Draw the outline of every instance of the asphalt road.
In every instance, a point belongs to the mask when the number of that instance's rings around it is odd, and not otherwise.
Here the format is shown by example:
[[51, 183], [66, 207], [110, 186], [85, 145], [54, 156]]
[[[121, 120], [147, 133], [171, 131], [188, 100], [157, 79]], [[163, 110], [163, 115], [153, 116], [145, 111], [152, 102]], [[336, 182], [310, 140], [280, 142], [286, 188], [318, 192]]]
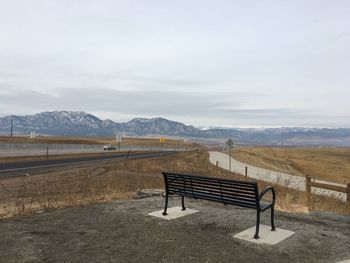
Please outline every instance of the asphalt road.
[[[0, 143], [0, 157], [8, 157], [31, 156], [37, 156], [56, 155], [68, 154], [85, 153], [103, 153], [104, 151], [102, 147], [103, 145], [74, 144], [53, 144], [31, 143]], [[121, 144], [120, 147], [120, 151], [170, 151], [174, 150], [174, 147], [165, 147], [160, 146], [134, 145], [125, 145]]]
[[152, 152], [150, 153], [122, 153], [110, 154], [103, 154], [95, 156], [81, 157], [77, 157], [64, 159], [50, 160], [51, 159], [45, 160], [31, 161], [11, 163], [0, 164], [0, 177], [9, 176], [19, 176], [24, 175], [27, 173], [31, 173], [50, 169], [59, 167], [63, 167], [75, 165], [88, 164], [99, 162], [113, 161], [124, 160], [127, 158], [132, 159], [138, 159], [160, 157], [165, 155], [174, 154], [174, 152]]

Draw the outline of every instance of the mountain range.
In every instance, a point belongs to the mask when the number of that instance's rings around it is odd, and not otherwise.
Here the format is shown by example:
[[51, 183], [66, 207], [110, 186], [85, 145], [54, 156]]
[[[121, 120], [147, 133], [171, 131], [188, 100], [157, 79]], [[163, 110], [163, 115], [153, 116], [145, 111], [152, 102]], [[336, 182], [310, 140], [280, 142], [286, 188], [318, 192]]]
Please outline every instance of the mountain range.
[[12, 115], [0, 118], [0, 135], [9, 135], [12, 121], [14, 135], [24, 135], [34, 131], [38, 134], [43, 135], [68, 136], [112, 136], [118, 133], [130, 136], [164, 136], [188, 138], [199, 141], [214, 140], [223, 141], [230, 138], [239, 144], [279, 146], [341, 146], [350, 147], [350, 128], [302, 128], [298, 127], [292, 128], [269, 128], [263, 129], [245, 128], [212, 128], [203, 130], [190, 125], [185, 124], [158, 117], [149, 119], [143, 118], [136, 118], [124, 123], [119, 123], [109, 120], [102, 120], [93, 115], [84, 112], [76, 111], [54, 111], [52, 112], [44, 112], [33, 115], [20, 116]]

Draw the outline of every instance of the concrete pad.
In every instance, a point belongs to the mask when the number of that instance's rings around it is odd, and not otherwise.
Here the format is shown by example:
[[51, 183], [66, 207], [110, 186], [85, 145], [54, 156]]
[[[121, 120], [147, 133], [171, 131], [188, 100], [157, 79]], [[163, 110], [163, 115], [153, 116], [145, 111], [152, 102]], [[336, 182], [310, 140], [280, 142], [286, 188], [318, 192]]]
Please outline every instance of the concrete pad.
[[338, 262], [336, 263], [350, 263], [350, 259], [346, 260]]
[[237, 234], [233, 236], [235, 238], [251, 242], [258, 244], [263, 244], [274, 245], [279, 243], [280, 242], [293, 235], [295, 232], [278, 228], [277, 227], [275, 231], [271, 231], [271, 227], [269, 226], [264, 225], [260, 225], [259, 237], [258, 239], [254, 239], [255, 230], [255, 226]]
[[148, 214], [148, 215], [161, 218], [166, 220], [170, 220], [182, 217], [198, 212], [197, 210], [186, 208], [185, 212], [184, 210], [183, 212], [181, 207], [173, 207], [167, 209], [167, 215], [165, 216], [162, 215], [163, 211], [163, 210], [156, 211]]

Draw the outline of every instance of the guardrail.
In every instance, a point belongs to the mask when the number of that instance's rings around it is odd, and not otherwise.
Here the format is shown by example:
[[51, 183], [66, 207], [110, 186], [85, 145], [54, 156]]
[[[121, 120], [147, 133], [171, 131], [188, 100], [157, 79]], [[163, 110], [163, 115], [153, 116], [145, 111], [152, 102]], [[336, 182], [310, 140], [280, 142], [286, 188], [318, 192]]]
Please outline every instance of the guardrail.
[[[102, 147], [104, 145], [73, 144], [53, 144], [31, 143], [17, 143], [13, 144], [9, 143], [0, 143], [0, 157], [7, 157], [30, 156], [43, 155], [45, 156], [63, 154], [88, 153], [100, 153], [105, 152]], [[161, 145], [161, 146], [134, 145], [133, 145], [122, 145], [117, 149], [120, 151], [185, 151], [190, 150], [186, 148], [182, 148], [166, 146]]]

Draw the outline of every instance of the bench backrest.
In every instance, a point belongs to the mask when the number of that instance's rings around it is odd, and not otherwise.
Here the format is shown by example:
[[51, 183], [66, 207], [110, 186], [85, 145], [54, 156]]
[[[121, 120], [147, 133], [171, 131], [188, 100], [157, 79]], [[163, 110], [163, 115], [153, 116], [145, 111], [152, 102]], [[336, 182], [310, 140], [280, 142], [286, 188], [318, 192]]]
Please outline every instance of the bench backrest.
[[174, 173], [166, 172], [162, 172], [164, 179], [167, 194], [173, 194], [195, 198], [202, 199], [230, 204], [248, 208], [258, 208], [259, 204], [258, 187], [256, 182], [251, 182], [247, 181], [226, 179], [221, 178], [192, 175]]

